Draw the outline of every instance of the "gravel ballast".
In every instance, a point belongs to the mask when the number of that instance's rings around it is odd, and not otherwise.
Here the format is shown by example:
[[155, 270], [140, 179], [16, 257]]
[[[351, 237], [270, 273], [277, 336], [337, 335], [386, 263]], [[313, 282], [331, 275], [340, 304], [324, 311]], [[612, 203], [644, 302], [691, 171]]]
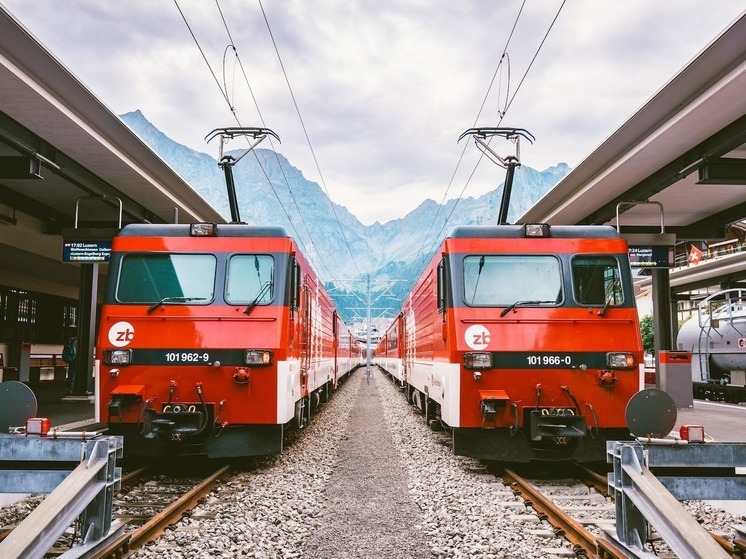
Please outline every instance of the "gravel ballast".
[[306, 557], [331, 558], [341, 557], [360, 558], [382, 557], [391, 558], [422, 558], [431, 557], [428, 543], [420, 529], [414, 526], [420, 522], [421, 513], [409, 496], [407, 478], [383, 416], [383, 408], [377, 384], [386, 381], [380, 373], [372, 374], [369, 380], [365, 378], [365, 369], [358, 374], [361, 379], [359, 391], [347, 427], [347, 432], [339, 446], [337, 465], [326, 491], [327, 504], [320, 529], [312, 533], [304, 548]]

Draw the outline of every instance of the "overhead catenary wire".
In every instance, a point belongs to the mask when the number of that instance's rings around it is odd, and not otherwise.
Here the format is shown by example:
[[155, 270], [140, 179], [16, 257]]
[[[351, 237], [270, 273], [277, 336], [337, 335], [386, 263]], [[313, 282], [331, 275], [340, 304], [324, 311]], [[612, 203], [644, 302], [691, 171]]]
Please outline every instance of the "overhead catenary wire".
[[[512, 96], [510, 98], [501, 114], [498, 122], [498, 126], [503, 122], [505, 115], [515, 99], [528, 74], [542, 49], [549, 35], [561, 13], [567, 0], [563, 0], [543, 37]], [[457, 198], [455, 200], [450, 212], [446, 217], [440, 230], [434, 237], [432, 242], [428, 250], [424, 252], [424, 256], [430, 253], [434, 248], [455, 210], [466, 189], [470, 183], [480, 163], [484, 157], [484, 152], [482, 152]], [[495, 77], [502, 61], [502, 55], [498, 67], [493, 77], [488, 90], [488, 94], [494, 82]], [[475, 125], [485, 105], [486, 96], [475, 120]], [[461, 163], [467, 145], [465, 145], [457, 165]], [[512, 36], [512, 30], [508, 42], [509, 43]], [[507, 45], [503, 52], [507, 51]], [[454, 177], [456, 172], [454, 170]], [[417, 257], [419, 259], [419, 252]], [[515, 23], [513, 29], [515, 29]], [[523, 9], [523, 4], [521, 10]]]
[[178, 3], [178, 0], [174, 0], [175, 5], [181, 16], [201, 55], [218, 87], [227, 104], [231, 107], [231, 104], [226, 92], [221, 86], [217, 76], [213, 70], [200, 44], [186, 18], [186, 17]]
[[[199, 42], [177, 0], [173, 0], [176, 6], [205, 63], [216, 84], [230, 111], [239, 126], [243, 126], [237, 115], [236, 110], [227, 93], [227, 85], [223, 89], [217, 76], [213, 70], [206, 55]], [[280, 207], [287, 219], [291, 227], [295, 233], [295, 237], [304, 252], [315, 266], [315, 261], [312, 254], [305, 245], [290, 216], [272, 182], [266, 170], [259, 159], [255, 151], [251, 150], [254, 156], [260, 169], [277, 200]], [[240, 61], [228, 29], [229, 38], [231, 38], [231, 45], [227, 48], [232, 48], [236, 54], [237, 60]], [[323, 263], [326, 270], [331, 275], [325, 263]], [[251, 92], [252, 98], [256, 101], [252, 90]], [[272, 151], [277, 155], [273, 145]], [[288, 190], [293, 193], [288, 184]], [[224, 65], [225, 63], [225, 54], [224, 50]], [[309, 235], [309, 239], [312, 243], [312, 239]], [[279, 169], [283, 170], [281, 164]], [[316, 254], [320, 259], [320, 256], [317, 252]], [[220, 12], [222, 19], [222, 10]], [[279, 158], [278, 163], [279, 166]], [[297, 209], [297, 201], [296, 206]]]
[[[427, 241], [433, 226], [436, 222], [441, 209], [444, 205], [448, 194], [463, 160], [468, 144], [469, 143], [465, 143], [460, 154], [453, 172], [444, 193], [435, 215], [431, 221], [428, 230], [423, 239], [423, 243], [415, 258], [415, 261], [419, 260], [420, 256], [425, 257], [431, 252], [433, 246], [437, 241], [446, 225], [451, 214], [445, 220], [443, 226], [436, 236], [430, 247], [425, 251]], [[471, 127], [475, 127], [485, 107], [495, 81], [501, 69], [504, 60], [507, 58], [509, 64], [509, 59], [507, 56], [507, 51], [512, 39], [527, 0], [523, 0], [497, 64], [477, 114]], [[507, 112], [507, 105], [503, 113]], [[472, 173], [473, 176], [476, 169]]]
[[[217, 8], [230, 43], [230, 47], [234, 52], [245, 83], [252, 99], [258, 115], [263, 127], [268, 128], [256, 97], [252, 88], [246, 71], [236, 46], [231, 32], [222, 10], [219, 0], [215, 0]], [[304, 228], [312, 247], [315, 249], [315, 244], [313, 240], [313, 236], [307, 224], [291, 186], [283, 166], [280, 161], [279, 155], [271, 137], [268, 137], [272, 151], [285, 184], [291, 199], [298, 213], [298, 216]], [[309, 251], [291, 221], [291, 225], [296, 232], [296, 237], [305, 254], [307, 254], [316, 269], [319, 269], [313, 256], [316, 256], [329, 277], [333, 275], [320, 253], [316, 251]], [[261, 164], [256, 153], [252, 152], [260, 168]], [[283, 205], [278, 195], [278, 202]], [[286, 212], [289, 222], [290, 219]]]
[[323, 187], [326, 193], [335, 219], [337, 223], [345, 245], [347, 248], [355, 268], [359, 276], [363, 275], [360, 269], [350, 246], [328, 190], [327, 186], [306, 127], [302, 117], [300, 109], [292, 89], [288, 75], [284, 65], [266, 13], [262, 4], [261, 0], [257, 0], [261, 10], [284, 77], [287, 85], [297, 114], [307, 142], [315, 165]]

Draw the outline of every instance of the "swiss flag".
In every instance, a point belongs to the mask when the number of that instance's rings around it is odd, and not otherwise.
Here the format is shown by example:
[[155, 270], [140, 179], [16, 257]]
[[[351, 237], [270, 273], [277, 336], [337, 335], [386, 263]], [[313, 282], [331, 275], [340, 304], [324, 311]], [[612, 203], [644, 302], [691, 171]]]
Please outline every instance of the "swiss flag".
[[695, 265], [699, 263], [702, 259], [704, 254], [702, 250], [693, 245], [692, 244], [688, 257], [688, 262]]

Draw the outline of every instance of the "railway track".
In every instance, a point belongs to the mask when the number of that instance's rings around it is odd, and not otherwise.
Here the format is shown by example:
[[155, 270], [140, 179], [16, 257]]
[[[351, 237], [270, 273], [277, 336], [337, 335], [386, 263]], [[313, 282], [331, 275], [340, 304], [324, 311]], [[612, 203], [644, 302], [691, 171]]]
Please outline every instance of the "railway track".
[[[113, 557], [120, 559], [128, 557], [145, 544], [158, 538], [168, 526], [176, 522], [212, 490], [231, 470], [230, 466], [214, 467], [200, 474], [170, 473], [160, 473], [152, 466], [145, 466], [122, 475], [122, 488], [114, 498], [112, 512], [112, 524], [119, 523], [124, 527], [123, 534], [99, 552], [92, 556], [100, 559]], [[44, 556], [48, 558], [54, 558], [68, 551], [80, 538], [77, 524], [74, 524]], [[13, 527], [0, 534], [2, 540], [13, 531]]]
[[139, 471], [128, 480], [129, 488], [119, 493], [114, 500], [113, 519], [126, 523], [125, 533], [95, 556], [98, 559], [113, 557], [120, 559], [128, 557], [145, 544], [158, 538], [168, 526], [176, 522], [188, 511], [196, 506], [230, 471], [230, 466], [222, 466], [198, 477], [191, 475], [164, 475], [152, 476], [149, 468]]
[[[591, 559], [626, 559], [626, 555], [620, 552], [605, 539], [604, 532], [615, 530], [615, 512], [613, 500], [608, 494], [606, 478], [591, 470], [577, 466], [570, 476], [566, 471], [559, 472], [559, 476], [545, 477], [525, 477], [513, 470], [500, 467], [492, 472], [537, 512], [539, 518], [548, 522], [554, 527], [554, 534], [562, 536], [571, 542], [576, 556]], [[712, 537], [734, 558], [745, 558], [746, 542], [738, 540], [733, 541], [711, 532]], [[675, 555], [670, 552], [663, 542], [654, 540], [653, 546], [656, 556], [662, 559], [676, 559]]]

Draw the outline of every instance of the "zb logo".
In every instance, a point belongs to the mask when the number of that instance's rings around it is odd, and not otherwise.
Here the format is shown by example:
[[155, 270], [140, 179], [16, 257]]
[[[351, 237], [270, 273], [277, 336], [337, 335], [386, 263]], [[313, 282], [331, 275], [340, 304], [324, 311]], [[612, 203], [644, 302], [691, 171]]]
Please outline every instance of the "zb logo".
[[115, 323], [109, 330], [108, 335], [109, 342], [115, 347], [122, 347], [126, 346], [134, 339], [135, 331], [133, 326], [129, 323], [125, 321]]
[[476, 324], [467, 328], [464, 335], [465, 342], [471, 349], [478, 350], [483, 350], [488, 347], [491, 339], [490, 332], [485, 326]]

